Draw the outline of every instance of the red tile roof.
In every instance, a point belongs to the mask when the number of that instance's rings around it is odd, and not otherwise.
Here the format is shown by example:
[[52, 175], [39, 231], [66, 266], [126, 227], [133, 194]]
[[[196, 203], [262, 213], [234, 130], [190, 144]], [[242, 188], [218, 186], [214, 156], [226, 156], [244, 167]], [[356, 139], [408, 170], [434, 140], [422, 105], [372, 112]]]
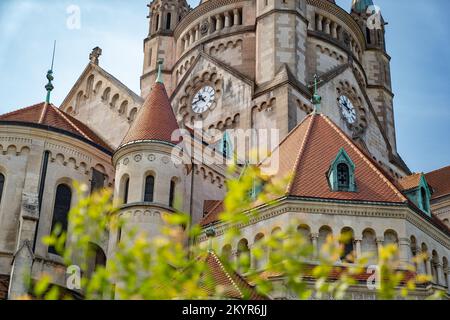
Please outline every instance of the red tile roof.
[[398, 183], [402, 190], [405, 191], [413, 189], [418, 187], [422, 176], [422, 174], [418, 173], [416, 173], [411, 175], [403, 177], [398, 180]]
[[179, 129], [179, 127], [170, 103], [165, 86], [161, 83], [155, 83], [150, 93], [136, 117], [127, 134], [121, 144], [121, 146], [134, 142], [145, 141], [162, 141], [176, 144], [180, 142], [179, 138], [172, 142], [172, 135], [175, 130]]
[[0, 116], [0, 121], [15, 123], [28, 123], [58, 129], [75, 135], [85, 139], [103, 148], [110, 152], [112, 151], [111, 147], [93, 131], [89, 127], [58, 108], [52, 104], [48, 104], [44, 102], [38, 104], [14, 111]]
[[[307, 116], [280, 144], [278, 148], [279, 154], [279, 169], [274, 178], [280, 180], [292, 174], [292, 180], [286, 187], [285, 195], [307, 198], [325, 199], [382, 203], [406, 203], [407, 199], [387, 174], [365, 153], [339, 128], [327, 117], [327, 116], [314, 114]], [[330, 166], [342, 147], [355, 164], [355, 177], [357, 192], [336, 192], [331, 190], [327, 177]], [[216, 205], [204, 219], [201, 224], [205, 225], [219, 221], [219, 213], [223, 210], [223, 205]], [[263, 163], [270, 162], [273, 158], [268, 158]]]
[[450, 195], [450, 166], [431, 172], [426, 174], [426, 178], [428, 183], [432, 188], [434, 192], [431, 199], [436, 199], [445, 196]]
[[267, 300], [267, 298], [257, 292], [254, 286], [250, 285], [245, 279], [236, 272], [222, 262], [215, 252], [209, 251], [201, 260], [205, 262], [207, 266], [207, 270], [206, 271], [210, 280], [214, 283], [215, 288], [209, 287], [206, 285], [205, 289], [213, 296], [217, 293], [219, 286], [222, 292], [222, 294], [225, 298], [234, 299], [259, 300]]

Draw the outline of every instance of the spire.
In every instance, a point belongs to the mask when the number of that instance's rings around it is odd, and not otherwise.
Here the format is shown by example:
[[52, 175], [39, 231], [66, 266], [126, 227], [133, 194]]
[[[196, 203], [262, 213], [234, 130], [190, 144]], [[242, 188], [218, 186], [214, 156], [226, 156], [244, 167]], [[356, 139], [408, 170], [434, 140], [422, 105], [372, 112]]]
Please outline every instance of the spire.
[[181, 142], [181, 138], [177, 139], [172, 139], [173, 133], [180, 128], [179, 127], [174, 113], [171, 106], [170, 100], [162, 80], [158, 80], [153, 86], [150, 93], [140, 110], [121, 144], [121, 146], [137, 142], [156, 141], [173, 144], [177, 144]]
[[361, 14], [367, 13], [368, 8], [372, 6], [374, 6], [374, 4], [372, 0], [353, 0], [352, 5], [352, 12], [353, 12]]
[[164, 82], [163, 83], [162, 70], [162, 66], [164, 62], [164, 60], [162, 59], [160, 59], [157, 61], [158, 65], [158, 72], [156, 80], [156, 83], [160, 83], [163, 84]]
[[52, 58], [52, 62], [50, 70], [47, 73], [46, 79], [49, 81], [45, 87], [46, 91], [47, 89], [46, 103], [49, 104], [50, 102], [51, 93], [54, 88], [52, 81], [54, 80], [53, 73], [54, 61], [55, 57], [56, 43], [56, 39], [54, 42], [53, 54]]

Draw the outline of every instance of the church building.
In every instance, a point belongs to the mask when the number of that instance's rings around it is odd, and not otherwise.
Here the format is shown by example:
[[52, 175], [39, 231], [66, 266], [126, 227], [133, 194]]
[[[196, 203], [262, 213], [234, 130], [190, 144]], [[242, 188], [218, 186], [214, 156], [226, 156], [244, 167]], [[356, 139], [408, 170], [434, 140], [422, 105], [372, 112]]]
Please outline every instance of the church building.
[[[411, 265], [413, 257], [423, 252], [429, 257], [417, 270], [432, 276], [432, 281], [417, 288], [414, 297], [421, 299], [441, 290], [449, 298], [450, 218], [450, 167], [427, 173], [412, 173], [397, 150], [396, 131], [389, 56], [385, 41], [386, 23], [372, 0], [353, 0], [350, 8], [341, 8], [332, 0], [203, 0], [193, 9], [185, 0], [153, 0], [149, 5], [149, 29], [143, 45], [144, 55], [140, 93], [135, 93], [101, 66], [102, 49], [94, 48], [84, 69], [60, 106], [52, 105], [53, 73], [48, 71], [47, 100], [0, 116], [0, 299], [11, 299], [28, 293], [22, 274], [29, 273], [35, 280], [44, 272], [55, 275], [55, 283], [65, 288], [66, 276], [62, 258], [40, 241], [58, 222], [67, 230], [67, 213], [78, 201], [73, 185], [75, 181], [88, 185], [91, 192], [104, 188], [112, 188], [122, 217], [131, 225], [156, 236], [162, 223], [161, 213], [180, 210], [189, 214], [204, 230], [197, 242], [209, 243], [206, 230], [215, 229], [214, 242], [230, 260], [250, 251], [254, 244], [277, 231], [286, 229], [294, 218], [303, 222], [297, 228], [311, 241], [316, 253], [329, 234], [352, 233], [352, 243], [347, 249], [357, 255], [372, 252], [376, 263], [378, 246], [394, 243], [398, 245], [400, 262]], [[235, 152], [240, 133], [246, 133], [251, 149], [266, 143], [254, 132], [276, 130], [279, 143], [271, 147], [272, 154], [265, 161], [277, 164], [269, 175], [281, 177], [291, 174], [292, 179], [274, 206], [260, 206], [261, 215], [242, 227], [242, 239], [227, 244], [223, 236], [225, 227], [219, 218], [226, 192], [227, 160]], [[112, 232], [100, 243], [94, 243], [97, 264], [106, 264], [120, 241], [120, 234]], [[352, 299], [371, 299], [375, 294], [362, 282], [348, 290]], [[193, 162], [189, 165], [175, 151], [188, 140], [193, 142]], [[222, 278], [249, 287], [244, 279], [247, 270], [235, 270]], [[222, 162], [205, 155], [204, 149], [220, 151]], [[219, 254], [208, 257], [212, 269], [221, 265]], [[290, 299], [290, 293], [280, 289], [272, 299]], [[264, 263], [252, 258], [250, 268], [258, 270]], [[269, 275], [275, 283], [283, 283], [283, 275]], [[240, 298], [238, 289], [230, 298]], [[246, 162], [249, 158], [238, 153]]]

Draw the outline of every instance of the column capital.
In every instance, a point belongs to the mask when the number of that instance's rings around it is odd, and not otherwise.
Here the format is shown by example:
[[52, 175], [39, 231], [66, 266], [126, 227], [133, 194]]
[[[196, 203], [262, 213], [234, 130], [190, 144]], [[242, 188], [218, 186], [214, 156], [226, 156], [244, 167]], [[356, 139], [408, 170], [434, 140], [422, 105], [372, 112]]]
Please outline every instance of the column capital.
[[362, 237], [355, 237], [354, 240], [354, 242], [362, 242], [363, 238], [362, 240]]
[[311, 239], [318, 239], [319, 235], [319, 233], [311, 233], [310, 235]]

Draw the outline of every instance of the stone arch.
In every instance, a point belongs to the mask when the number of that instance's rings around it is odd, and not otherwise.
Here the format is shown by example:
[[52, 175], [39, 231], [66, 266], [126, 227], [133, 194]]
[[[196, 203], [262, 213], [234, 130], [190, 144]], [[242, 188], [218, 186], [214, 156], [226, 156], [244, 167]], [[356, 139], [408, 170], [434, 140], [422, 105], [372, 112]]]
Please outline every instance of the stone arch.
[[119, 114], [124, 115], [126, 115], [128, 110], [128, 101], [126, 100], [124, 100], [121, 104], [118, 111], [119, 111]]
[[120, 96], [117, 92], [112, 98], [111, 100], [110, 107], [114, 109], [116, 108], [117, 101], [119, 100]]
[[327, 225], [324, 226], [323, 226], [319, 229], [318, 244], [318, 250], [320, 251], [327, 241], [327, 238], [333, 235], [333, 233], [332, 228]]
[[393, 245], [398, 245], [398, 236], [397, 232], [391, 229], [389, 229], [384, 232], [384, 245], [395, 244]]
[[83, 103], [83, 95], [84, 97], [83, 91], [79, 91], [76, 96], [75, 105], [75, 109], [78, 110]]
[[94, 76], [92, 73], [88, 78], [86, 84], [86, 97], [90, 97], [92, 95], [94, 88]]
[[101, 80], [97, 82], [95, 86], [94, 93], [97, 94], [100, 92], [103, 84], [103, 83]]
[[136, 117], [138, 110], [137, 108], [133, 108], [130, 112], [128, 119], [131, 121], [134, 121]]
[[378, 259], [378, 250], [376, 237], [376, 233], [373, 229], [369, 228], [367, 228], [362, 232], [362, 236], [361, 249], [362, 253], [370, 255], [369, 256], [369, 262], [371, 263], [375, 263]]
[[109, 101], [111, 93], [111, 89], [112, 88], [109, 87], [105, 88], [105, 89], [102, 95], [102, 100], [106, 101], [107, 102]]
[[307, 225], [306, 224], [302, 224], [297, 227], [297, 230], [301, 235], [307, 244], [312, 244], [311, 232], [311, 228]]

